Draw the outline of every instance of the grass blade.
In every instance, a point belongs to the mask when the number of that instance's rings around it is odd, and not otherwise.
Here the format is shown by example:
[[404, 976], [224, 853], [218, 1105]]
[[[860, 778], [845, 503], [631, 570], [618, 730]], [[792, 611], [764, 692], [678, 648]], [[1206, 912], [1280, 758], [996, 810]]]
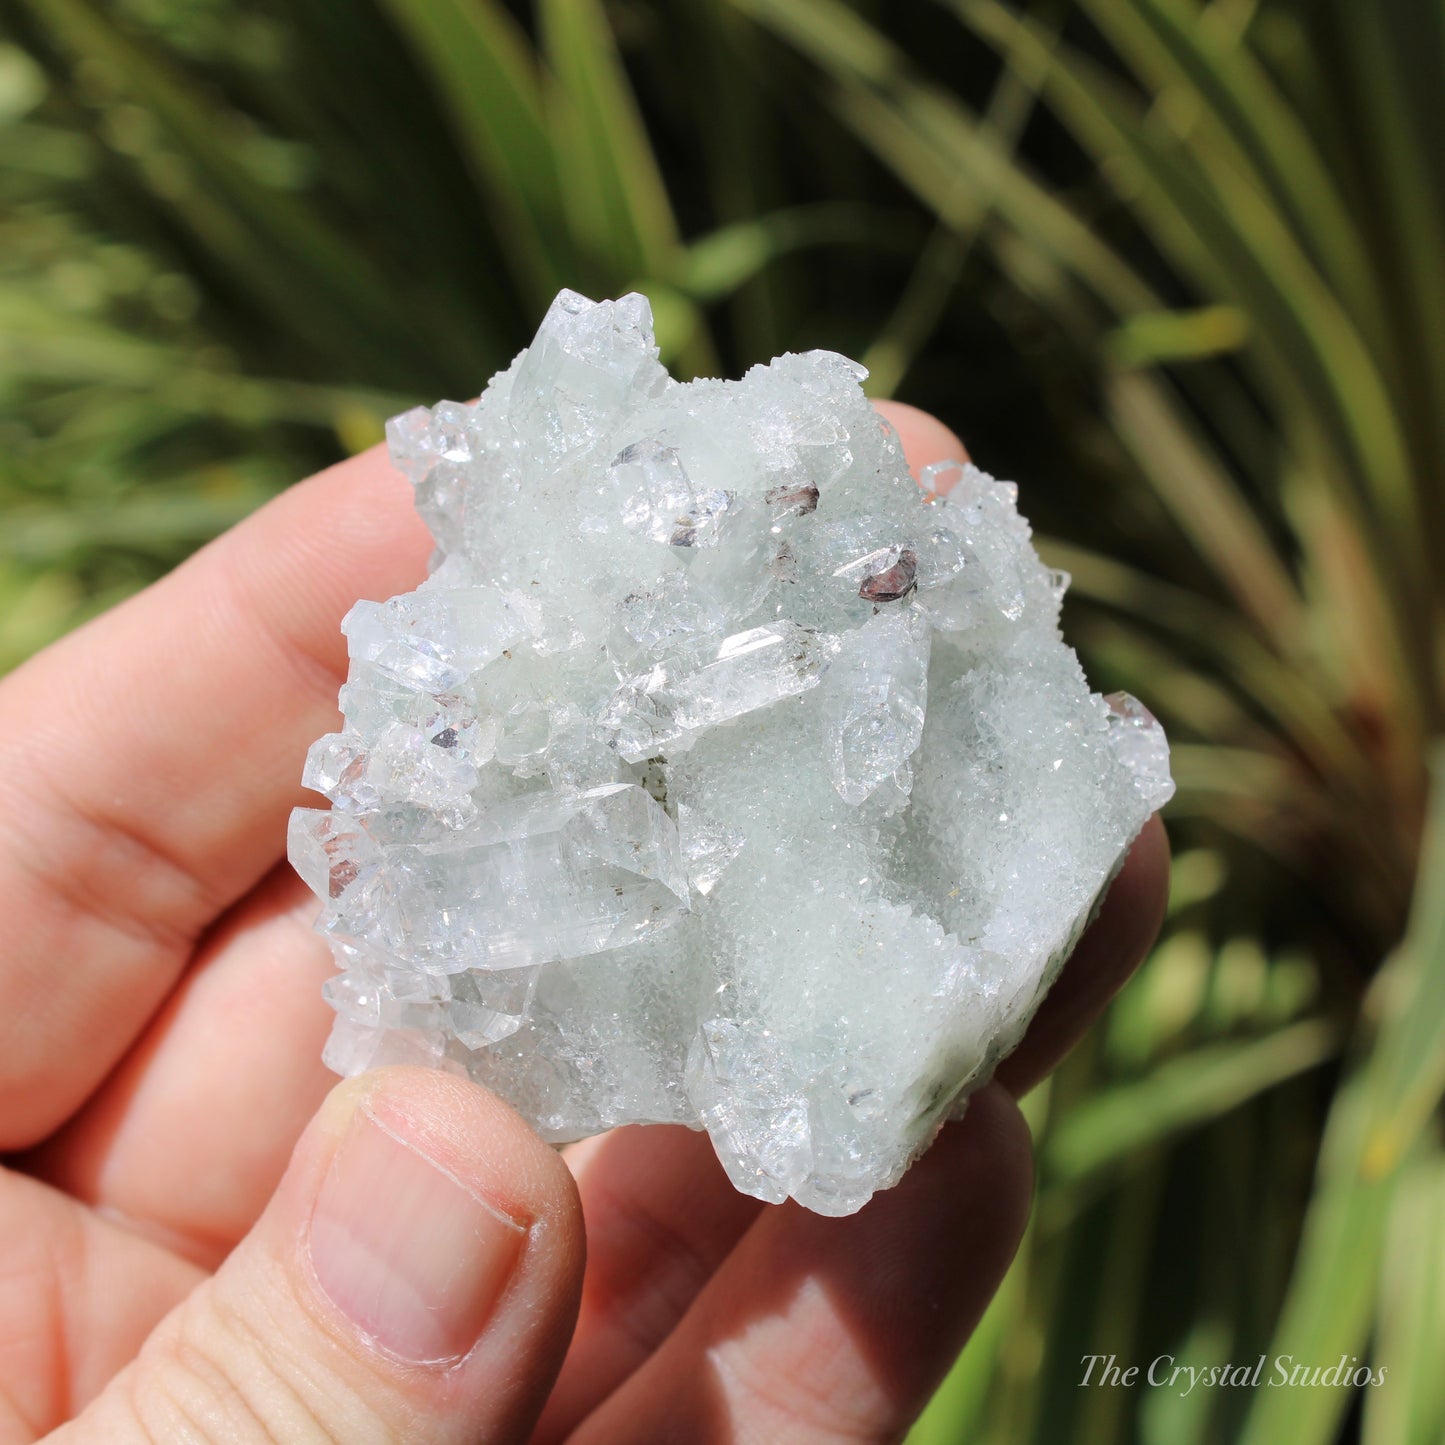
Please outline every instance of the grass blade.
[[1189, 431], [1178, 409], [1170, 405], [1162, 384], [1138, 373], [1121, 373], [1107, 380], [1108, 406], [1116, 428], [1160, 497], [1250, 618], [1284, 655], [1298, 655], [1303, 648], [1305, 620], [1297, 587], [1255, 514], [1226, 473]]
[[1222, 22], [1215, 6], [1201, 10], [1180, 0], [1084, 0], [1089, 14], [1158, 98], [1155, 106], [1174, 118], [1172, 127], [1202, 164], [1210, 168], [1222, 163], [1247, 176], [1257, 189], [1272, 196], [1305, 249], [1319, 254], [1323, 269], [1348, 302], [1353, 317], [1368, 324], [1379, 316], [1383, 302], [1358, 225], [1300, 115], [1286, 101], [1234, 27]]
[[680, 289], [699, 302], [720, 302], [754, 279], [781, 257], [811, 248], [841, 244], [879, 249], [879, 238], [897, 235], [901, 248], [912, 239], [894, 214], [850, 204], [837, 203], [788, 208], [732, 223], [689, 241], [682, 249], [677, 276]]
[[423, 59], [450, 111], [459, 141], [497, 217], [515, 273], [529, 284], [531, 310], [541, 310], [571, 277], [563, 241], [565, 233], [560, 187], [544, 110], [541, 79], [531, 45], [518, 24], [502, 6], [489, 0], [383, 0], [389, 14]]
[[[1445, 753], [1436, 760], [1429, 822], [1410, 929], [1404, 943], [1374, 981], [1352, 1069], [1331, 1107], [1314, 1190], [1289, 1291], [1270, 1352], [1314, 1363], [1363, 1354], [1370, 1333], [1396, 1184], [1445, 1088]], [[1280, 1391], [1260, 1391], [1249, 1414], [1242, 1445], [1267, 1445], [1286, 1437], [1299, 1445], [1330, 1445], [1348, 1397], [1341, 1390]]]
[[1042, 1150], [1040, 1164], [1046, 1187], [1078, 1184], [1153, 1146], [1234, 1109], [1253, 1097], [1330, 1059], [1338, 1049], [1338, 1030], [1323, 1020], [1306, 1020], [1260, 1039], [1205, 1046], [1165, 1062], [1144, 1078], [1103, 1090], [1077, 1105], [1055, 1125]]
[[577, 241], [587, 254], [606, 263], [615, 274], [640, 278], [667, 276], [676, 259], [677, 229], [667, 192], [620, 59], [607, 16], [597, 0], [540, 0], [539, 11], [544, 49], [558, 86], [554, 101], [554, 149], [564, 182], [564, 201]]
[[[965, 231], [941, 223], [924, 246], [887, 323], [861, 359], [869, 373], [868, 391], [874, 397], [891, 397], [934, 328], [968, 258], [979, 233], [993, 212], [992, 196], [986, 194], [975, 196], [976, 222]], [[994, 87], [980, 122], [981, 130], [995, 137], [1000, 148], [1012, 156], [1034, 111], [1045, 71], [1043, 65], [1007, 64]], [[1050, 10], [1057, 22], [1057, 3]]]
[[1426, 1148], [1403, 1168], [1387, 1220], [1376, 1329], [1375, 1359], [1388, 1372], [1380, 1386], [1365, 1392], [1363, 1445], [1434, 1445], [1445, 1436], [1445, 1376], [1438, 1367], [1445, 1356], [1445, 1232], [1439, 1227], [1445, 1216], [1445, 1157], [1438, 1148]]

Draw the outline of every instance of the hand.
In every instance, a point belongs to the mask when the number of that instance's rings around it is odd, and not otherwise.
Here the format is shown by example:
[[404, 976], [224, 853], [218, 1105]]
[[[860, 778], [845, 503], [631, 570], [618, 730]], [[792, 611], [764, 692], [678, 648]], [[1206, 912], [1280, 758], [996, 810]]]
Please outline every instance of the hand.
[[[1159, 925], [1168, 862], [1161, 828], [1152, 822], [1020, 1049], [902, 1183], [847, 1220], [759, 1204], [729, 1187], [705, 1137], [675, 1128], [622, 1129], [556, 1154], [493, 1096], [453, 1077], [392, 1068], [329, 1088], [318, 1057], [330, 1017], [318, 994], [330, 960], [309, 926], [313, 904], [280, 855], [305, 747], [332, 725], [346, 656], [337, 623], [353, 599], [404, 592], [421, 577], [429, 544], [404, 484], [377, 449], [294, 488], [144, 593], [40, 655], [0, 685], [0, 1143], [12, 1167], [0, 1172], [0, 1445], [59, 1431], [74, 1442], [319, 1440], [435, 1442], [572, 1438], [584, 1442], [893, 1440], [921, 1408], [996, 1289], [1024, 1225], [1031, 1185], [1029, 1140], [1013, 1099], [1050, 1069], [1141, 958]], [[888, 407], [915, 467], [962, 450], [939, 423], [907, 407]]]

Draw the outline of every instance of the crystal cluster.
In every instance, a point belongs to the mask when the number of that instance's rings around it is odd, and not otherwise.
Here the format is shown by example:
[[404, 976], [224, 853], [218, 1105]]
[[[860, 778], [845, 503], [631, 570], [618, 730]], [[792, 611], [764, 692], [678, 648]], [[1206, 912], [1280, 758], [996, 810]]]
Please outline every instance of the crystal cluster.
[[413, 593], [351, 609], [344, 728], [312, 746], [304, 781], [332, 804], [293, 814], [289, 857], [323, 902], [319, 926], [342, 969], [325, 988], [337, 1016], [325, 1059], [343, 1075], [402, 1060], [464, 1072], [501, 1094], [553, 1142], [647, 1120], [705, 1128], [739, 1190], [844, 1215], [896, 1180], [948, 1116], [1015, 1043], [1145, 818], [1172, 793], [1163, 733], [1133, 699], [1094, 697], [1057, 627], [1065, 578], [1040, 564], [1012, 487], [964, 463], [937, 464], [913, 481], [896, 436], [863, 398], [860, 367], [833, 353], [785, 355], [735, 381], [673, 382], [659, 362], [644, 298], [595, 303], [563, 291], [531, 344], [475, 403], [418, 408], [388, 425], [389, 448], [438, 544], [429, 576]]

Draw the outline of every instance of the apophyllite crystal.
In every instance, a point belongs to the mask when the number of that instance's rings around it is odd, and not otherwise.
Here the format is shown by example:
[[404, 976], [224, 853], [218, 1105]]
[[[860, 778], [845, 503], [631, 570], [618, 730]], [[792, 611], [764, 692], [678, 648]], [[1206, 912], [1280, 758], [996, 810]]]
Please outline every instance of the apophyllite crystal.
[[403, 1060], [464, 1072], [504, 1096], [554, 1142], [648, 1120], [705, 1128], [739, 1190], [844, 1215], [892, 1182], [1014, 1045], [1142, 823], [1172, 792], [1162, 731], [1133, 699], [1094, 697], [1056, 624], [1066, 579], [1038, 561], [1011, 486], [956, 462], [910, 477], [897, 437], [863, 398], [860, 367], [830, 352], [783, 356], [736, 382], [674, 383], [659, 362], [644, 298], [597, 303], [562, 292], [533, 342], [476, 402], [415, 409], [389, 424], [389, 448], [438, 544], [429, 578], [406, 596], [357, 603], [343, 623], [352, 656], [342, 730], [311, 748], [304, 780], [333, 806], [293, 814], [289, 856], [323, 903], [319, 925], [342, 968], [325, 989], [337, 1017], [325, 1058], [341, 1074]]

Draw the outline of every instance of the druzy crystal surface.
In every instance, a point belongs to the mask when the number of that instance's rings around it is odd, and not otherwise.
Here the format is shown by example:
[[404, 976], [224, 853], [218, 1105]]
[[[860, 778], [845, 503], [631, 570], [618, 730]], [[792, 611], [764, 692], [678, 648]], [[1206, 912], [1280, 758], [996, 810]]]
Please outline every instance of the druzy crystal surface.
[[955, 462], [910, 477], [897, 437], [863, 398], [860, 367], [830, 352], [783, 356], [735, 381], [673, 382], [659, 362], [644, 298], [597, 303], [562, 292], [530, 347], [472, 403], [414, 409], [388, 425], [389, 448], [438, 544], [428, 579], [406, 596], [357, 603], [343, 624], [351, 655], [342, 729], [312, 746], [304, 779], [332, 805], [293, 814], [289, 856], [323, 903], [319, 924], [341, 968], [324, 990], [337, 1015], [325, 1058], [341, 1074], [406, 1060], [466, 1073], [501, 1094], [553, 1142], [648, 1120], [705, 1128], [739, 1190], [843, 1215], [894, 1181], [1019, 1037], [1145, 818], [1172, 793], [1164, 736], [1139, 703], [1093, 696], [1057, 625], [1065, 579], [1039, 562], [1012, 486]]

